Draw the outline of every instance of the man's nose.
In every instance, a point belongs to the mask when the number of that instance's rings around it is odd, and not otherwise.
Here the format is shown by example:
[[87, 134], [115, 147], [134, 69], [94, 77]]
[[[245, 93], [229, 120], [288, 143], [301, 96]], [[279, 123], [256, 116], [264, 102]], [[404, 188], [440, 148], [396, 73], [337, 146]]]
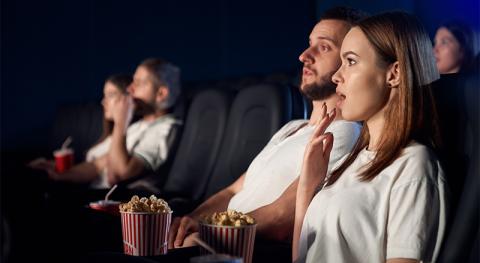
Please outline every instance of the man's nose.
[[302, 63], [307, 64], [311, 64], [312, 62], [312, 60], [310, 52], [310, 47], [306, 49], [300, 54], [299, 59]]

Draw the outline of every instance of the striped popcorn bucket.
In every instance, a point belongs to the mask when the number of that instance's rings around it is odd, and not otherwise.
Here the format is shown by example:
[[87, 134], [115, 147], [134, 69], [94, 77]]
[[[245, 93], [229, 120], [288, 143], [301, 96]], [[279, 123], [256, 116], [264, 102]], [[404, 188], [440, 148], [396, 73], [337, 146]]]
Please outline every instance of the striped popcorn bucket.
[[[223, 253], [243, 258], [243, 263], [251, 263], [253, 254], [254, 245], [256, 229], [256, 225], [248, 225], [239, 227], [229, 226], [219, 226], [200, 223], [200, 228], [199, 230], [200, 238], [214, 249], [218, 253]], [[201, 248], [203, 254], [210, 253], [204, 249]]]
[[125, 254], [136, 256], [151, 256], [167, 254], [167, 243], [168, 233], [170, 226], [172, 213], [152, 213], [130, 212], [121, 212], [121, 218], [122, 232], [124, 251]]

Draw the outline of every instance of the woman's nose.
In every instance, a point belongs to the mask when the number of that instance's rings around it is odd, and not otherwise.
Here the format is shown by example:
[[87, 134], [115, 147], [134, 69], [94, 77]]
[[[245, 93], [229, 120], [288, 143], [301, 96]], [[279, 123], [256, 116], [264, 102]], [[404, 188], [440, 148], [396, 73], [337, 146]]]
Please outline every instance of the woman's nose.
[[341, 69], [340, 67], [333, 75], [332, 78], [332, 82], [333, 82], [338, 85], [341, 81], [340, 73]]

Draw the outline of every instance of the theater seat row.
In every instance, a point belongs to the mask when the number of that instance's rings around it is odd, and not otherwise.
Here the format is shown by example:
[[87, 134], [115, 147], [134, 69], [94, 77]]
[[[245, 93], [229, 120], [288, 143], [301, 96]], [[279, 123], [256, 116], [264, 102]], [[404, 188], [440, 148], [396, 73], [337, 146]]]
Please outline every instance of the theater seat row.
[[[184, 121], [169, 158], [160, 170], [140, 179], [154, 181], [155, 188], [143, 188], [139, 181], [131, 181], [123, 186], [153, 193], [176, 202], [184, 203], [178, 212], [182, 213], [236, 180], [248, 167], [250, 163], [266, 144], [274, 133], [289, 120], [306, 118], [308, 109], [307, 103], [296, 87], [282, 83], [267, 83], [257, 82], [231, 88], [219, 86], [190, 90], [186, 90], [183, 100], [174, 108], [174, 113]], [[89, 104], [63, 107], [56, 117], [50, 142], [50, 150], [55, 149], [69, 135], [74, 138], [72, 146], [75, 150], [77, 162], [83, 161], [87, 149], [97, 141], [102, 129], [102, 110], [99, 104], [87, 103]]]
[[178, 150], [175, 156], [174, 161], [163, 186], [159, 192], [160, 195], [170, 199], [173, 203], [180, 202], [176, 208], [178, 213], [186, 212], [195, 205], [232, 183], [247, 169], [250, 163], [266, 144], [274, 133], [285, 123], [294, 118], [301, 118], [305, 115], [302, 97], [294, 95], [297, 91], [285, 85], [257, 84], [242, 89], [233, 96], [223, 89], [204, 89], [195, 96], [189, 108]]

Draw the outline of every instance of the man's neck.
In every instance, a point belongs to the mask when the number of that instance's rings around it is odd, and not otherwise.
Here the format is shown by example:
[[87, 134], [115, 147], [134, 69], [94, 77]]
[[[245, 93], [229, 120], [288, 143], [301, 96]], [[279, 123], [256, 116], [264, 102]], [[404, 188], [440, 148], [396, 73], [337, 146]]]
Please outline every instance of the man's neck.
[[[327, 113], [328, 113], [335, 108], [336, 108], [336, 104], [339, 99], [339, 96], [335, 93], [329, 97], [325, 99], [312, 101], [313, 107], [313, 108], [309, 121], [309, 125], [313, 125], [317, 123], [320, 119], [322, 114], [322, 106], [325, 102], [327, 109]], [[335, 120], [342, 120], [343, 118], [340, 110], [338, 108], [336, 111], [336, 116]]]
[[158, 110], [154, 112], [143, 116], [142, 119], [144, 121], [150, 122], [155, 120], [162, 116], [166, 115], [168, 112], [164, 110]]

